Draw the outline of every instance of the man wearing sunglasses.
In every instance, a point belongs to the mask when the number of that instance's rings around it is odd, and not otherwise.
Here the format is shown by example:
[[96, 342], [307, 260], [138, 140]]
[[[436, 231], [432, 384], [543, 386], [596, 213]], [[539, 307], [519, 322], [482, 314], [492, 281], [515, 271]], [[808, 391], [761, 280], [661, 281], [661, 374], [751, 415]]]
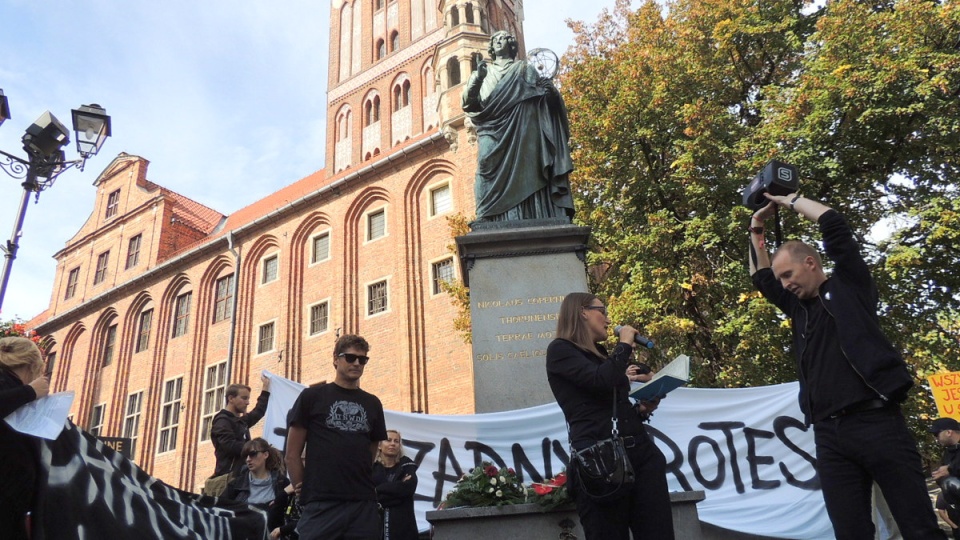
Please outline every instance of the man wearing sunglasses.
[[[324, 539], [341, 539], [374, 540], [380, 538], [378, 505], [372, 474], [372, 465], [377, 453], [379, 442], [387, 438], [382, 404], [377, 397], [360, 389], [360, 379], [368, 362], [369, 345], [361, 336], [345, 335], [337, 340], [333, 358], [334, 382], [307, 388], [301, 393], [290, 412], [286, 456], [289, 477], [299, 494], [303, 512], [296, 528], [301, 540]], [[306, 460], [300, 460], [306, 446]]]

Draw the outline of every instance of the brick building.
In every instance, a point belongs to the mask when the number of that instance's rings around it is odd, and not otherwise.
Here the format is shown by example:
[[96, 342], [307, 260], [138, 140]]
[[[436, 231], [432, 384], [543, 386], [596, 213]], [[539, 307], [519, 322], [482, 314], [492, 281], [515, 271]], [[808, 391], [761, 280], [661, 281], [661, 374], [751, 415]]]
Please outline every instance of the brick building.
[[57, 274], [49, 308], [32, 322], [39, 332], [52, 337], [54, 391], [74, 390], [73, 421], [96, 435], [133, 438], [133, 457], [145, 470], [175, 486], [195, 490], [214, 469], [208, 424], [223, 405], [227, 382], [247, 382], [258, 393], [263, 368], [309, 385], [333, 378], [331, 351], [337, 334], [358, 332], [373, 345], [363, 387], [379, 395], [387, 409], [449, 414], [474, 412], [471, 351], [451, 325], [458, 311], [438, 283], [458, 273], [447, 216], [472, 216], [476, 148], [459, 106], [462, 84], [485, 52], [491, 32], [508, 28], [522, 41], [522, 0], [332, 0], [325, 168], [227, 216], [149, 181], [147, 159], [122, 153], [98, 176], [96, 206], [87, 222], [56, 256]]

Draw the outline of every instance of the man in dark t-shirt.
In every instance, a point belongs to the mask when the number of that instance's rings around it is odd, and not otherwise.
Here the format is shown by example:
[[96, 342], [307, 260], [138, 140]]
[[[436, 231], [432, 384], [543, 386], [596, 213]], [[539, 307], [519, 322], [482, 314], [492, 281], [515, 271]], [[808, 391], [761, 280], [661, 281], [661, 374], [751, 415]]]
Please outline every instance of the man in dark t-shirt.
[[[286, 458], [290, 479], [299, 493], [302, 512], [297, 528], [301, 540], [322, 539], [378, 539], [380, 534], [376, 492], [372, 478], [372, 466], [379, 442], [387, 438], [382, 404], [377, 397], [360, 389], [359, 382], [368, 359], [369, 344], [357, 335], [345, 335], [337, 340], [334, 352], [335, 377], [334, 382], [304, 389], [290, 411]], [[305, 445], [306, 460], [300, 460]]]

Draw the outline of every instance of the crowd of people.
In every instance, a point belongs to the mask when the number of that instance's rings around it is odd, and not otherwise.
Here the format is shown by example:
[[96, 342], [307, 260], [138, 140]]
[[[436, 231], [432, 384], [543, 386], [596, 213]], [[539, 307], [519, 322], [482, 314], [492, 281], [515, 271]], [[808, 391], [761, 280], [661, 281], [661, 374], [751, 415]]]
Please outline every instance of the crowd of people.
[[[767, 196], [771, 202], [751, 216], [749, 269], [757, 289], [790, 318], [799, 383], [799, 404], [807, 424], [813, 426], [817, 469], [826, 508], [838, 540], [873, 540], [872, 487], [878, 486], [904, 539], [945, 538], [929, 500], [921, 458], [900, 408], [914, 381], [900, 353], [880, 329], [877, 289], [850, 226], [838, 211], [800, 195]], [[417, 485], [417, 464], [404, 455], [401, 433], [387, 429], [381, 400], [359, 387], [371, 347], [361, 336], [347, 335], [338, 338], [333, 353], [334, 381], [304, 389], [289, 412], [285, 455], [262, 438], [251, 438], [250, 429], [264, 416], [270, 395], [267, 377], [254, 409], [249, 410], [251, 387], [235, 384], [227, 387], [225, 408], [213, 418], [211, 433], [216, 459], [215, 471], [204, 487], [206, 494], [259, 506], [267, 512], [270, 539], [418, 539], [413, 500]], [[568, 482], [587, 539], [672, 540], [674, 536], [664, 457], [644, 428], [661, 399], [634, 402], [629, 396], [630, 381], [649, 381], [653, 370], [636, 358], [636, 328], [619, 326], [612, 351], [605, 348], [611, 325], [603, 300], [593, 294], [576, 292], [566, 295], [560, 307], [555, 338], [546, 349], [546, 377], [567, 422], [570, 447]], [[39, 442], [0, 423], [0, 531], [13, 540], [28, 538], [26, 517], [33, 501], [39, 463]], [[0, 418], [48, 393], [40, 350], [30, 339], [0, 338]], [[960, 422], [940, 417], [928, 429], [945, 449], [943, 464], [931, 474], [943, 489], [935, 509], [960, 539]], [[770, 257], [764, 242], [764, 224], [779, 205], [819, 225], [825, 252], [835, 265], [828, 276], [817, 249], [800, 241], [786, 242]]]

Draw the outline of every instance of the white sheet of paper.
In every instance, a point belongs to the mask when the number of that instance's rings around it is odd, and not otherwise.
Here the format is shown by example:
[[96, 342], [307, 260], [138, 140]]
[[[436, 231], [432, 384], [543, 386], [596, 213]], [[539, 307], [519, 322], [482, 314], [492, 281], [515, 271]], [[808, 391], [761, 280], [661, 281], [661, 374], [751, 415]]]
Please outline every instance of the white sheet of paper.
[[20, 407], [4, 419], [10, 427], [17, 431], [25, 434], [39, 437], [50, 440], [55, 440], [63, 429], [66, 423], [75, 394], [73, 390], [49, 395], [31, 402]]

